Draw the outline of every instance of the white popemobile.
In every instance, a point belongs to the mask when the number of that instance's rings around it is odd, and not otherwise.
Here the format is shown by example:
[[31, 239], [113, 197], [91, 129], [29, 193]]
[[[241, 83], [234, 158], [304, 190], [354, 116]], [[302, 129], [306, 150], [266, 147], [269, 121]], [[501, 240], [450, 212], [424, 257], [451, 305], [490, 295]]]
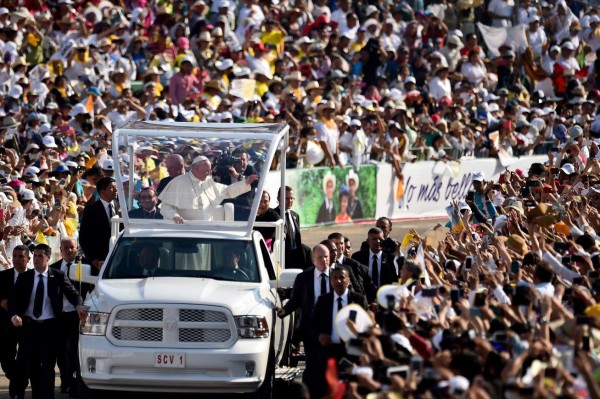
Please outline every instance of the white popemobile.
[[[154, 172], [147, 167], [154, 161], [145, 158], [149, 145], [155, 152], [175, 144], [189, 163], [198, 152], [214, 154], [213, 166], [227, 170], [236, 160], [227, 155], [232, 145], [255, 148], [262, 142], [264, 162], [257, 172], [265, 177], [276, 154], [280, 152], [281, 186], [285, 186], [285, 151], [288, 141], [288, 126], [284, 124], [217, 124], [133, 122], [114, 132], [113, 156], [127, 154], [131, 169], [125, 162], [114, 162], [122, 217], [112, 219], [113, 233], [109, 255], [98, 274], [85, 264], [71, 270], [71, 278], [96, 285], [84, 304], [90, 307], [89, 316], [80, 326], [78, 392], [79, 398], [104, 397], [107, 391], [247, 393], [257, 398], [271, 398], [275, 376], [289, 353], [292, 320], [276, 318], [275, 310], [285, 298], [283, 288], [290, 287], [299, 271], [279, 271], [284, 263], [283, 222], [260, 223], [261, 227], [273, 227], [277, 233], [270, 252], [260, 233], [252, 230], [257, 209], [265, 178], [244, 197], [251, 200], [246, 219], [237, 220], [236, 203], [213, 204], [211, 221], [186, 220], [183, 224], [176, 224], [171, 220], [150, 220], [129, 218], [126, 210], [131, 210], [135, 197], [134, 184], [123, 185], [122, 175], [146, 177]], [[296, 370], [287, 368], [286, 375], [295, 375]]]

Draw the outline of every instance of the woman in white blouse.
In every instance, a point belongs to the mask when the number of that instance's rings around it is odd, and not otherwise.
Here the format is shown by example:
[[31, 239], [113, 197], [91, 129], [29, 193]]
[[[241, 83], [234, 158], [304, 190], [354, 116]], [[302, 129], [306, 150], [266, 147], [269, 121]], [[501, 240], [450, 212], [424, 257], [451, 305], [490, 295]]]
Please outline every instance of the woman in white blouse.
[[448, 78], [449, 70], [448, 66], [443, 63], [437, 67], [434, 72], [434, 77], [429, 83], [429, 94], [434, 98], [437, 103], [441, 98], [446, 97], [452, 98], [452, 89], [450, 81]]
[[473, 86], [479, 86], [487, 80], [487, 73], [486, 68], [484, 64], [480, 58], [480, 54], [479, 49], [474, 49], [469, 51], [468, 57], [468, 61], [462, 65], [461, 72], [464, 78], [468, 80]]

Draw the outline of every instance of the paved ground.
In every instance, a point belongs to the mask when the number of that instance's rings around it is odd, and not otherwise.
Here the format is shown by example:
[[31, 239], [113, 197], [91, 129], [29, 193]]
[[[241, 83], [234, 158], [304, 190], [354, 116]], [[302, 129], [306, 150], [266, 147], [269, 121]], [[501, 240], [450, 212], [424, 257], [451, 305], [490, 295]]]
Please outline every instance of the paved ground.
[[[349, 237], [353, 245], [356, 250], [360, 248], [360, 243], [366, 239], [367, 231], [373, 224], [362, 224], [364, 225], [332, 226], [302, 230], [302, 239], [305, 244], [311, 247], [323, 240], [332, 232], [340, 232]], [[443, 220], [431, 219], [429, 220], [419, 220], [403, 222], [397, 222], [393, 224], [392, 236], [399, 240], [412, 228], [421, 233], [439, 222], [446, 222]], [[130, 399], [136, 398], [153, 399], [165, 399], [175, 397], [171, 394], [138, 394], [134, 395], [128, 394], [116, 395], [111, 393], [105, 397], [112, 399], [119, 397]], [[0, 399], [9, 399], [8, 390], [8, 381], [0, 371]], [[61, 394], [56, 391], [56, 399], [68, 398], [67, 394]], [[177, 395], [178, 398], [191, 398], [193, 395]], [[56, 386], [58, 387], [60, 383], [57, 370]], [[28, 390], [26, 398], [31, 398], [31, 392]], [[232, 397], [232, 394], [218, 397]], [[210, 398], [203, 394], [203, 398]]]

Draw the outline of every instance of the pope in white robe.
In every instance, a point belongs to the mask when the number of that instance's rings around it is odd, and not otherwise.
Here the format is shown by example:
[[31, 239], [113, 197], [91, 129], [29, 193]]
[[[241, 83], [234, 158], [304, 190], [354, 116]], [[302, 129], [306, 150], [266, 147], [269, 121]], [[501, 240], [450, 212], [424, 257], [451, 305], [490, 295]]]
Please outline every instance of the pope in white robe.
[[194, 220], [211, 221], [213, 217], [213, 208], [219, 205], [224, 199], [233, 198], [250, 191], [252, 183], [258, 179], [258, 175], [249, 175], [246, 179], [227, 186], [214, 181], [211, 176], [212, 166], [208, 158], [199, 155], [194, 160], [190, 171], [173, 179], [165, 188], [160, 195], [161, 205], [161, 213], [165, 219], [170, 219], [181, 225], [186, 220]]

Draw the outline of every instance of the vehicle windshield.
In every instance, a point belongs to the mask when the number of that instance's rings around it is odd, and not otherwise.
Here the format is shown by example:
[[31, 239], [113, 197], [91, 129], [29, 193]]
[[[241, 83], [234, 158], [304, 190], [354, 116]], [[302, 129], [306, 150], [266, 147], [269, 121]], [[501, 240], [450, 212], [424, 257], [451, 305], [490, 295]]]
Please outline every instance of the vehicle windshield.
[[123, 237], [115, 249], [104, 272], [104, 279], [144, 278], [153, 277], [189, 277], [208, 278], [229, 281], [260, 282], [255, 251], [251, 241], [237, 241], [216, 239], [176, 238], [127, 238]]

